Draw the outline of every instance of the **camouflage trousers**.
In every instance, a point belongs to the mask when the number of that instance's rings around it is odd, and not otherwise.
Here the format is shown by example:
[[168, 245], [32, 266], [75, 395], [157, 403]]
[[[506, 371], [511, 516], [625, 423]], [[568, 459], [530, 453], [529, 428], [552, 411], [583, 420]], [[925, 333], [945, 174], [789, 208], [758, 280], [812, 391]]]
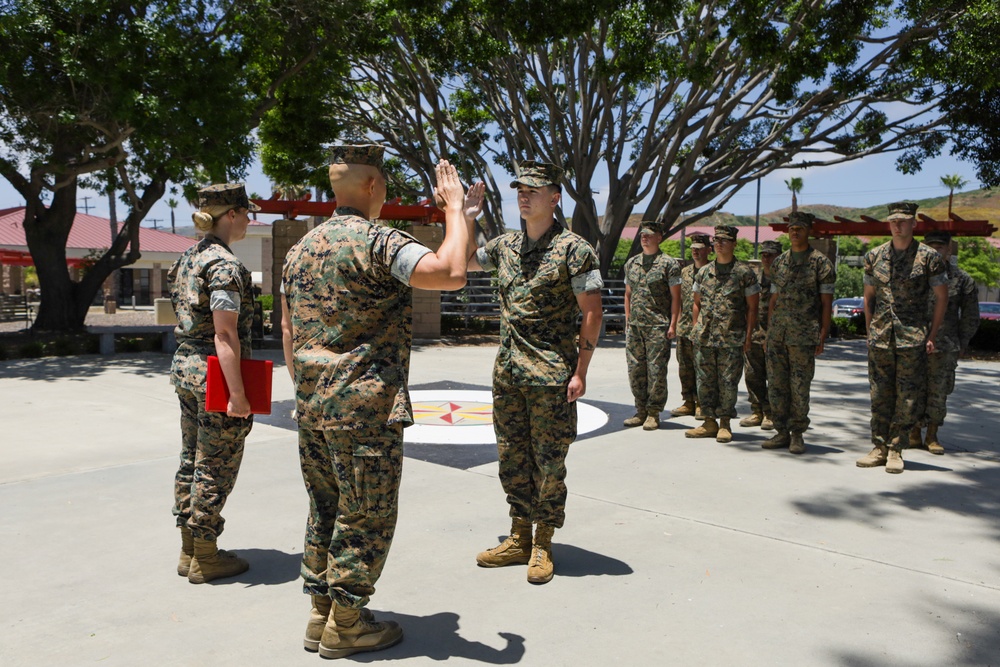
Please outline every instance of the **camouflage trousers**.
[[223, 413], [205, 412], [205, 397], [203, 393], [176, 387], [181, 409], [181, 423], [182, 444], [179, 467], [175, 476], [173, 512], [178, 526], [188, 526], [194, 535], [200, 539], [215, 541], [223, 531], [225, 521], [221, 512], [235, 484], [243, 456], [244, 442], [252, 427], [253, 418], [230, 417]]
[[800, 434], [806, 431], [809, 425], [810, 389], [815, 370], [815, 345], [786, 345], [775, 343], [768, 345], [767, 354], [768, 388], [772, 418], [776, 431]]
[[677, 350], [678, 372], [681, 385], [681, 391], [683, 402], [694, 402], [698, 400], [697, 391], [696, 366], [696, 358], [695, 347], [691, 339], [677, 337]]
[[658, 415], [664, 408], [668, 397], [667, 380], [667, 370], [671, 352], [671, 341], [667, 337], [668, 326], [644, 326], [629, 324], [626, 333], [626, 348], [627, 366], [630, 385], [637, 411]]
[[511, 517], [559, 528], [563, 527], [567, 494], [565, 461], [570, 445], [576, 438], [577, 426], [577, 405], [566, 400], [566, 386], [503, 386], [493, 385], [493, 417], [499, 457], [499, 476], [509, 504]]
[[702, 345], [696, 349], [697, 369], [697, 382], [699, 402], [705, 417], [736, 417], [737, 413], [735, 408], [739, 383], [744, 367], [743, 351], [741, 347], [710, 347]]
[[398, 512], [398, 493], [402, 469], [403, 448], [401, 424], [358, 430], [321, 430], [299, 429], [300, 465], [309, 500], [301, 573], [304, 580], [303, 589], [306, 594], [327, 596], [344, 607], [361, 608], [367, 604], [383, 569], [393, 538]]
[[744, 353], [745, 376], [744, 380], [753, 414], [769, 413], [771, 408], [769, 403], [768, 382], [768, 368], [763, 344], [753, 343], [749, 352]]
[[871, 422], [872, 442], [877, 445], [888, 445], [894, 437], [906, 438], [909, 430], [917, 424], [925, 409], [926, 401], [926, 383], [927, 354], [923, 346], [917, 347], [880, 349], [870, 346], [868, 352], [868, 369], [871, 398]]
[[954, 391], [956, 371], [958, 363], [959, 351], [945, 351], [928, 355], [927, 362], [927, 393], [925, 413], [922, 420], [922, 425], [933, 424], [939, 426], [943, 424], [947, 411], [946, 407], [948, 395]]

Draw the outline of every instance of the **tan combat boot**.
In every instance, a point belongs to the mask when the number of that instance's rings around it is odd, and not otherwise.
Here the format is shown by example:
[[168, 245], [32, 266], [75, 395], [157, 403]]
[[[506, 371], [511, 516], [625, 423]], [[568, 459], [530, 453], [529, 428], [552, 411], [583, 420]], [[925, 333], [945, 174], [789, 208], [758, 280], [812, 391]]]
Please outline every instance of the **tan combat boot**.
[[682, 405], [671, 410], [671, 416], [674, 417], [691, 416], [695, 414], [695, 401], [685, 401]]
[[775, 429], [770, 413], [764, 411], [764, 416], [760, 426], [761, 429], [767, 431], [771, 431]]
[[217, 548], [216, 542], [194, 537], [193, 551], [194, 551], [188, 575], [189, 582], [195, 584], [202, 584], [216, 579], [234, 576], [246, 572], [249, 568], [248, 562], [244, 559], [238, 557], [233, 553]]
[[177, 574], [183, 577], [187, 577], [189, 573], [192, 558], [194, 554], [193, 536], [190, 530], [186, 525], [179, 528], [182, 536], [182, 547], [179, 558], [177, 569]]
[[404, 634], [398, 624], [392, 621], [376, 622], [371, 615], [363, 615], [362, 610], [346, 607], [335, 603], [322, 635], [318, 649], [320, 656], [329, 659], [341, 658], [356, 653], [386, 649], [400, 642]]
[[761, 443], [761, 447], [765, 449], [779, 449], [788, 448], [792, 442], [788, 431], [778, 431], [775, 435]]
[[692, 438], [700, 438], [715, 437], [719, 431], [719, 427], [714, 418], [708, 417], [704, 419], [702, 424], [695, 428], [685, 431], [685, 437]]
[[898, 441], [894, 441], [894, 446], [890, 447], [888, 451], [886, 464], [885, 465], [885, 470], [887, 473], [898, 474], [903, 472], [904, 468], [904, 462], [901, 453], [901, 448], [898, 443]]
[[802, 435], [801, 433], [793, 433], [790, 435], [789, 450], [791, 454], [801, 454], [805, 452], [805, 447]]
[[716, 438], [716, 441], [720, 443], [727, 443], [732, 441], [732, 434], [730, 424], [730, 417], [722, 417], [719, 421], [719, 425]]
[[554, 566], [551, 556], [551, 540], [555, 528], [540, 523], [535, 532], [532, 551], [526, 579], [531, 583], [540, 584], [546, 583], [552, 579], [554, 571]]
[[920, 425], [915, 425], [910, 431], [908, 437], [908, 447], [914, 449], [921, 449], [925, 448], [924, 441], [922, 437]]
[[532, 523], [521, 519], [513, 519], [510, 535], [497, 546], [480, 553], [476, 556], [477, 564], [482, 567], [500, 567], [517, 564], [527, 564], [531, 556], [532, 544]]
[[885, 445], [876, 445], [870, 453], [864, 457], [856, 461], [856, 466], [865, 468], [882, 466], [886, 464], [888, 456], [888, 447]]
[[635, 415], [624, 420], [623, 425], [628, 428], [637, 427], [643, 425], [647, 417], [647, 413], [644, 411], [637, 411]]
[[[306, 651], [317, 652], [332, 608], [332, 599], [325, 595], [311, 595], [312, 605], [304, 639], [304, 647]], [[360, 612], [361, 618], [367, 621], [374, 621], [372, 612], [364, 607]]]
[[696, 404], [695, 415], [694, 413], [694, 418], [698, 420], [702, 420], [707, 419], [703, 412], [701, 406]]
[[938, 438], [937, 432], [938, 430], [938, 425], [932, 424], [928, 424], [926, 433], [925, 446], [930, 453], [937, 455], [944, 455], [944, 449]]
[[740, 419], [739, 426], [744, 427], [754, 427], [761, 426], [763, 419], [763, 413], [756, 412], [741, 420]]
[[654, 431], [659, 429], [659, 418], [658, 414], [648, 414], [642, 426], [643, 430], [648, 431]]

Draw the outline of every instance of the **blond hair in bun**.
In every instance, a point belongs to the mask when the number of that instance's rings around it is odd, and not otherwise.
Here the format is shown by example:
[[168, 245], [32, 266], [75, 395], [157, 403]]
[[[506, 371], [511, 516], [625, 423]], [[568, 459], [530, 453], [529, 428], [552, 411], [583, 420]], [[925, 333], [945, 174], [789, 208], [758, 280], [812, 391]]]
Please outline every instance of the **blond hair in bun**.
[[219, 206], [212, 206], [204, 207], [192, 214], [193, 221], [197, 229], [203, 232], [207, 232], [212, 230], [219, 218], [230, 210], [234, 208], [233, 206], [217, 205]]

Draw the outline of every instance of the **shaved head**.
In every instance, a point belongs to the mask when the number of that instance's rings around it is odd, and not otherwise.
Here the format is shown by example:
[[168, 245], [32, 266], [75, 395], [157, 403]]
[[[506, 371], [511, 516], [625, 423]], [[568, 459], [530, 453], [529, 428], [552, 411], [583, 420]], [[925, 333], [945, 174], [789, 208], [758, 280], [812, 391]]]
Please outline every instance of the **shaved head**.
[[373, 178], [377, 178], [382, 174], [375, 166], [356, 164], [331, 164], [329, 168], [329, 174], [331, 186], [338, 198], [342, 195], [367, 190]]

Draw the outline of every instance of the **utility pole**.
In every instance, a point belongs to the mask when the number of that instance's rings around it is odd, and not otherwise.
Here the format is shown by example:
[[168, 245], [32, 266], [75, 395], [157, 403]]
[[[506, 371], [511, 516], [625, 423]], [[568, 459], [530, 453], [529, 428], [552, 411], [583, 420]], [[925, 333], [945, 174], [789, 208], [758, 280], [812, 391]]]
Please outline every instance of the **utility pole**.
[[154, 230], [158, 229], [157, 224], [157, 223], [162, 221], [162, 219], [149, 219], [149, 221], [153, 224], [153, 228]]
[[89, 204], [90, 196], [85, 196], [81, 198], [84, 202], [83, 206], [85, 214], [89, 214], [89, 210], [94, 207]]

